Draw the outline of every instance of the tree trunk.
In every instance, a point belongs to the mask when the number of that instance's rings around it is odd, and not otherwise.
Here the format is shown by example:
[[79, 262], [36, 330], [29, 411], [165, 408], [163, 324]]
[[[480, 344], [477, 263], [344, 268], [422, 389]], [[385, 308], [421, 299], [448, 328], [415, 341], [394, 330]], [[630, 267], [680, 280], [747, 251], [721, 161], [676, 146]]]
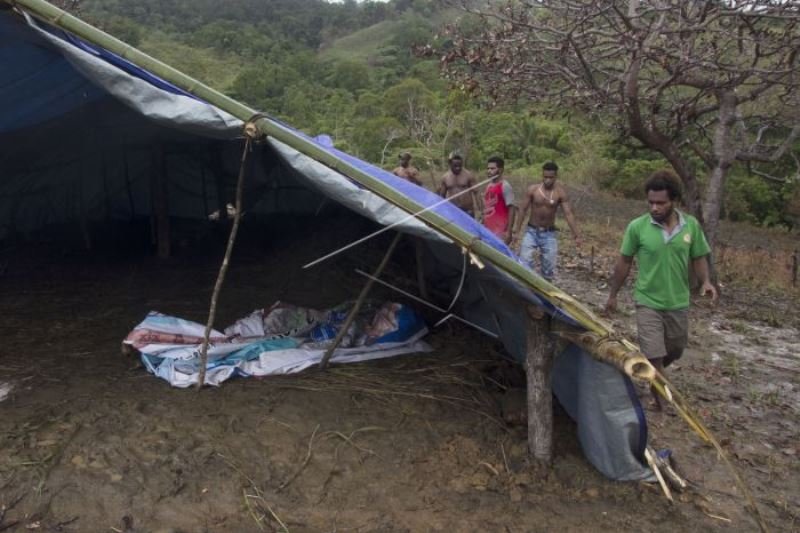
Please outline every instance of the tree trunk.
[[[696, 177], [689, 163], [672, 140], [659, 131], [655, 125], [646, 123], [641, 112], [639, 96], [639, 77], [641, 66], [641, 57], [636, 56], [632, 61], [625, 76], [624, 92], [625, 104], [624, 108], [631, 136], [638, 140], [645, 146], [661, 153], [673, 168], [683, 183], [685, 191], [683, 197], [687, 208], [702, 224], [704, 219], [702, 206]], [[635, 12], [638, 7], [638, 0], [631, 0], [628, 7]]]
[[736, 118], [737, 96], [731, 92], [725, 92], [718, 95], [719, 105], [719, 119], [714, 133], [713, 152], [715, 164], [707, 185], [703, 209], [705, 214], [704, 228], [709, 244], [713, 248], [717, 241], [719, 228], [720, 213], [725, 183], [727, 176], [736, 156], [736, 149], [733, 143], [733, 128]]

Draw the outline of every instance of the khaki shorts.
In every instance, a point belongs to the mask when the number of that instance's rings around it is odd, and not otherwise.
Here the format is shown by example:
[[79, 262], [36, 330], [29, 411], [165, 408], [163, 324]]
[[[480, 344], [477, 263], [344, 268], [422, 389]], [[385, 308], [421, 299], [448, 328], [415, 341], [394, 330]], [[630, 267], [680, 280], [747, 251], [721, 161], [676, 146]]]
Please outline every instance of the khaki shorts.
[[642, 351], [648, 359], [664, 358], [664, 367], [681, 357], [688, 341], [688, 309], [668, 311], [655, 310], [641, 305], [636, 305], [636, 316], [639, 344]]

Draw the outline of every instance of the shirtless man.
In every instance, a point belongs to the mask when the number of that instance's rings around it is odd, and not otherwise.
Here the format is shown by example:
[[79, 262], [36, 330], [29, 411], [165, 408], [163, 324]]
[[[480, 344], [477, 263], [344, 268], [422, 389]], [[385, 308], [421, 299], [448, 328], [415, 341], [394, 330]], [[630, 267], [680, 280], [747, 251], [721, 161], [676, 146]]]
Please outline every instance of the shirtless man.
[[[558, 247], [555, 224], [557, 209], [561, 206], [576, 243], [580, 247], [580, 239], [567, 192], [563, 187], [556, 183], [558, 167], [554, 162], [548, 162], [543, 165], [543, 182], [529, 186], [520, 209], [519, 223], [512, 242], [512, 248], [519, 251], [519, 255], [530, 269], [534, 270], [534, 257], [537, 251], [541, 254], [541, 276], [551, 282], [555, 275]], [[522, 237], [522, 228], [527, 222], [527, 226]], [[530, 208], [530, 218], [526, 218], [526, 212]]]
[[410, 164], [412, 157], [409, 152], [404, 152], [399, 155], [399, 166], [392, 170], [393, 174], [419, 186], [423, 185], [419, 179], [419, 171], [417, 168]]
[[[469, 188], [474, 186], [477, 182], [473, 174], [469, 171], [463, 168], [463, 157], [457, 154], [451, 154], [448, 160], [450, 170], [442, 176], [441, 181], [436, 191], [438, 195], [444, 198], [450, 198], [459, 193]], [[479, 217], [482, 210], [477, 190], [473, 190], [468, 193], [465, 193], [452, 199], [452, 203], [474, 217], [479, 220]]]

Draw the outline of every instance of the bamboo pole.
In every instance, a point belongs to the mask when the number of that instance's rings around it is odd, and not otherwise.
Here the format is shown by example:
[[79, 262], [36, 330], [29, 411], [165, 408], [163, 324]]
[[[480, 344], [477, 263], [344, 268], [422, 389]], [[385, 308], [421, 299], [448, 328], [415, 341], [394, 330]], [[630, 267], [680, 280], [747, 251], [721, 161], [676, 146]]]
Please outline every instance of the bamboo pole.
[[203, 387], [205, 380], [210, 333], [215, 319], [218, 297], [225, 278], [241, 219], [243, 188], [247, 157], [251, 147], [251, 137], [246, 135], [244, 149], [242, 154], [239, 174], [237, 183], [235, 203], [236, 209], [225, 253], [212, 294], [208, 318], [200, 351], [199, 375], [196, 387], [199, 391]]
[[600, 336], [594, 333], [562, 329], [555, 329], [555, 334], [579, 346], [585, 351], [591, 354], [598, 359], [614, 366], [631, 377], [648, 381], [652, 381], [656, 376], [656, 370], [643, 354], [621, 339], [605, 336]]
[[374, 283], [374, 278], [378, 278], [387, 264], [403, 233], [397, 232], [394, 238], [377, 268], [362, 289], [353, 307], [350, 311], [344, 323], [341, 327], [332, 343], [325, 352], [319, 365], [321, 369], [327, 368], [332, 355], [343, 339], [358, 313], [367, 295], [371, 289]]

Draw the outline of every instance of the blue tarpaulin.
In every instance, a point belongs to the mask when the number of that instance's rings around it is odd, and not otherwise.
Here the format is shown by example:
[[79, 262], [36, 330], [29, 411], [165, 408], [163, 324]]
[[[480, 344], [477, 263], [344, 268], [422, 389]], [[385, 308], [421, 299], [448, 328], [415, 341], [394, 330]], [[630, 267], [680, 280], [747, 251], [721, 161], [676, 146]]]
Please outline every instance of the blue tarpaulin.
[[[236, 177], [242, 121], [107, 50], [25, 16], [21, 11], [0, 8], [0, 240], [11, 234], [31, 233], [53, 225], [82, 221], [126, 220], [150, 216], [150, 174], [163, 171], [169, 178], [170, 217], [206, 219], [210, 210], [224, 202], [210, 182], [212, 173]], [[275, 139], [255, 148], [261, 164], [254, 165], [246, 196], [250, 211], [313, 213], [323, 199], [334, 201], [382, 225], [397, 224], [398, 230], [425, 238], [427, 253], [437, 272], [469, 269], [458, 299], [464, 316], [499, 336], [512, 356], [525, 356], [524, 320], [511, 298], [521, 297], [545, 307], [556, 319], [576, 324], [566, 311], [521, 286], [506, 273], [487, 263], [486, 268], [462, 267], [463, 255], [447, 236], [415, 219], [406, 220], [409, 213], [324, 164]], [[641, 451], [646, 441], [646, 428], [640, 405], [627, 377], [573, 347], [556, 361], [553, 382], [555, 393], [578, 423], [580, 441], [590, 461], [603, 473], [615, 479], [648, 479], [652, 473], [641, 464]], [[430, 192], [335, 148], [329, 137], [312, 138], [274, 120], [292, 136], [308, 140], [349, 165], [364, 172], [484, 242], [506, 256], [515, 258], [508, 247], [464, 212]], [[153, 154], [167, 154], [158, 160]]]

